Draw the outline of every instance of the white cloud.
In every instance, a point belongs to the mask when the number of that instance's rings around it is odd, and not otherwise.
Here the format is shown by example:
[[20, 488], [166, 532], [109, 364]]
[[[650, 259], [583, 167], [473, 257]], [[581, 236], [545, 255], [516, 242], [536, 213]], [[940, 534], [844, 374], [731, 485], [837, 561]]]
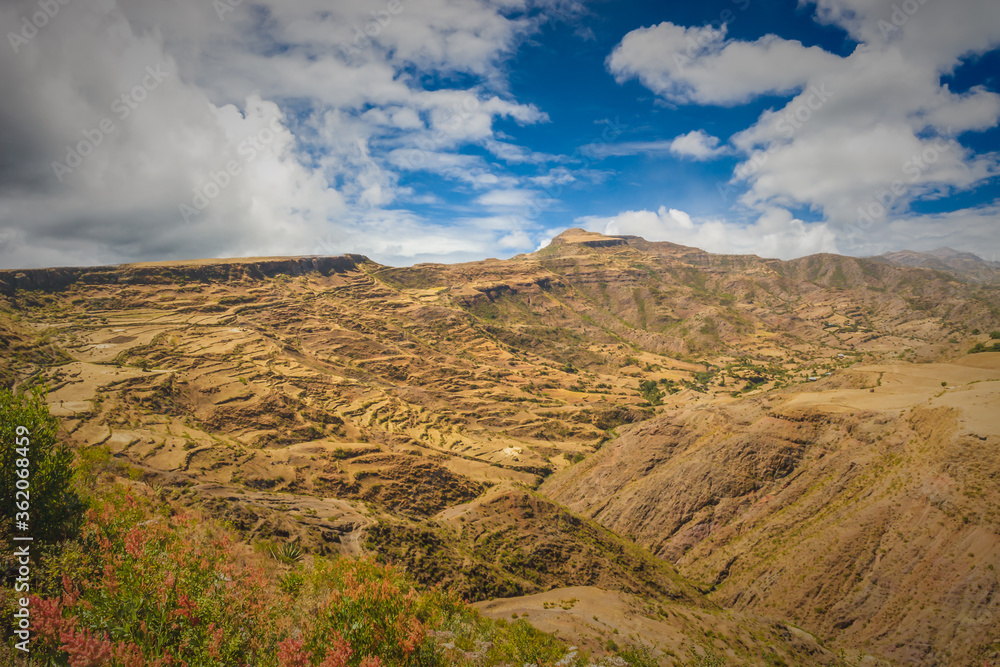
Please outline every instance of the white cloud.
[[[545, 18], [524, 4], [444, 0], [401, 0], [398, 13], [345, 1], [267, 0], [237, 5], [220, 19], [211, 3], [162, 3], [151, 0], [81, 2], [61, 6], [59, 14], [16, 53], [8, 45], [0, 51], [0, 74], [6, 91], [0, 104], [0, 190], [7, 213], [0, 218], [0, 266], [28, 266], [192, 257], [312, 252], [319, 239], [336, 239], [343, 250], [370, 249], [375, 259], [468, 254], [519, 238], [508, 229], [488, 231], [491, 237], [465, 243], [461, 236], [479, 239], [480, 230], [438, 230], [438, 224], [397, 209], [398, 202], [429, 201], [400, 180], [418, 171], [433, 171], [479, 190], [516, 189], [523, 180], [458, 150], [495, 141], [494, 123], [499, 117], [523, 124], [546, 122], [545, 113], [508, 95], [501, 62]], [[107, 117], [115, 122], [98, 147], [60, 181], [51, 167]], [[168, 73], [123, 120], [117, 117], [110, 103], [142, 82], [148, 65]], [[15, 25], [38, 8], [35, 0], [15, 0], [0, 7], [2, 24]], [[419, 78], [423, 74], [472, 76], [472, 85], [425, 90]], [[393, 241], [412, 240], [417, 254], [371, 240], [373, 230]], [[536, 156], [506, 141], [498, 150], [531, 161]], [[406, 159], [407, 151], [419, 153], [421, 162]], [[434, 241], [423, 245], [416, 240], [423, 234]], [[231, 160], [239, 173], [226, 172]]]
[[519, 179], [509, 176], [496, 174], [482, 157], [448, 152], [425, 151], [418, 148], [395, 149], [387, 155], [388, 163], [402, 170], [409, 171], [424, 171], [436, 174], [448, 179], [466, 184], [477, 190], [504, 187], [516, 187]]
[[565, 167], [555, 167], [550, 169], [547, 173], [537, 176], [530, 177], [529, 181], [534, 184], [548, 189], [548, 191], [557, 190], [561, 187], [577, 181], [577, 177], [570, 170]]
[[607, 58], [607, 69], [621, 82], [635, 78], [652, 91], [673, 102], [709, 104], [736, 104], [765, 93], [787, 93], [803, 87], [810, 78], [835, 66], [838, 58], [817, 47], [805, 47], [800, 42], [767, 35], [754, 42], [728, 40], [726, 23], [717, 29], [710, 26], [687, 28], [665, 21], [658, 25], [630, 31]]
[[580, 148], [580, 153], [594, 159], [603, 159], [609, 157], [633, 156], [638, 155], [659, 156], [672, 154], [678, 157], [700, 160], [712, 159], [728, 153], [729, 149], [719, 145], [720, 139], [701, 130], [695, 130], [668, 140], [600, 142], [586, 145]]
[[917, 251], [929, 251], [944, 247], [970, 252], [990, 261], [996, 261], [1000, 254], [1000, 245], [997, 241], [996, 229], [1000, 229], [1000, 202], [995, 202], [978, 208], [959, 210], [936, 214], [916, 215], [893, 219], [888, 222], [850, 229], [847, 238], [854, 255], [875, 255], [904, 248]]
[[614, 156], [618, 157], [623, 156], [646, 155], [656, 156], [670, 153], [673, 140], [655, 140], [653, 141], [641, 141], [601, 142], [584, 145], [580, 149], [580, 154], [592, 159], [601, 159]]
[[890, 44], [899, 49], [916, 69], [937, 69], [942, 72], [952, 71], [967, 55], [983, 53], [997, 47], [1000, 21], [1000, 4], [989, 0], [950, 0], [946, 2], [926, 0], [799, 0], [799, 6], [815, 6], [817, 20], [844, 28], [856, 40], [868, 48], [878, 50]]
[[719, 138], [708, 134], [702, 130], [697, 130], [678, 136], [670, 144], [670, 151], [674, 154], [681, 157], [687, 157], [697, 160], [708, 160], [727, 153], [726, 149], [719, 146]]
[[346, 252], [358, 252], [392, 265], [408, 265], [421, 262], [451, 262], [472, 261], [500, 254], [530, 251], [534, 245], [533, 237], [524, 229], [524, 219], [514, 215], [477, 216], [459, 219], [450, 224], [429, 226], [406, 211], [383, 210], [365, 220], [363, 225], [355, 226], [341, 233], [330, 234], [319, 239], [310, 252], [320, 254], [340, 254]]
[[451, 262], [478, 259], [495, 252], [497, 239], [508, 236], [507, 231], [479, 226], [475, 222], [430, 226], [404, 210], [382, 210], [376, 215], [368, 216], [359, 224], [318, 237], [308, 250], [310, 254], [341, 254], [347, 252], [360, 253], [392, 265], [407, 265], [420, 262]]
[[[866, 257], [904, 249], [925, 252], [947, 247], [976, 254], [985, 259], [995, 261], [1000, 255], [1000, 246], [996, 239], [996, 229], [1000, 228], [1000, 200], [983, 206], [933, 214], [911, 215], [904, 218], [895, 217], [885, 221], [850, 226], [845, 229], [837, 228], [827, 223], [807, 223], [806, 228], [821, 229], [828, 242], [822, 250], [832, 252], [834, 247], [838, 253]], [[771, 253], [777, 256], [797, 256], [793, 249], [790, 253]], [[738, 235], [744, 234], [743, 230], [735, 229]], [[784, 209], [771, 209], [786, 214]]]
[[541, 164], [557, 160], [557, 156], [547, 154], [528, 150], [523, 147], [504, 141], [499, 141], [491, 138], [484, 141], [484, 146], [494, 155], [508, 163], [513, 164]]
[[644, 210], [623, 212], [611, 217], [583, 217], [575, 221], [589, 230], [611, 235], [623, 234], [640, 236], [650, 241], [666, 241], [699, 248], [716, 253], [752, 253], [767, 257], [790, 258], [821, 252], [837, 252], [836, 238], [827, 225], [820, 223], [809, 224], [795, 218], [784, 209], [768, 209], [753, 224], [741, 225], [717, 219], [693, 219], [686, 212], [661, 206], [657, 211]]
[[[862, 43], [849, 55], [841, 56], [770, 35], [752, 42], [730, 39], [725, 25], [687, 28], [668, 23], [629, 32], [608, 58], [607, 68], [620, 82], [634, 77], [669, 103], [731, 106], [768, 93], [789, 95], [787, 103], [764, 111], [754, 124], [730, 137], [729, 144], [745, 157], [723, 189], [747, 189], [738, 202], [758, 215], [772, 215], [774, 210], [810, 209], [821, 214], [829, 231], [836, 234], [843, 252], [863, 253], [869, 244], [859, 240], [860, 225], [900, 226], [917, 200], [944, 197], [979, 187], [1000, 173], [1000, 153], [975, 152], [959, 140], [962, 134], [996, 127], [1000, 116], [1000, 95], [979, 86], [957, 94], [941, 79], [963, 61], [1000, 46], [1000, 3], [990, 0], [900, 3], [896, 0], [800, 0], [800, 6], [815, 5], [817, 21], [841, 26]], [[995, 216], [963, 216], [956, 219], [971, 225], [988, 225]], [[693, 137], [692, 150], [698, 151], [699, 141]]]
[[488, 208], [510, 209], [511, 208], [525, 208], [537, 201], [539, 194], [537, 191], [518, 189], [513, 189], [509, 190], [494, 190], [477, 197], [476, 202], [481, 205]]
[[877, 50], [857, 51], [844, 60], [839, 70], [819, 80], [777, 112], [763, 114], [756, 124], [732, 138], [732, 143], [749, 154], [748, 160], [736, 168], [736, 181], [744, 180], [750, 187], [743, 201], [750, 205], [808, 206], [820, 211], [836, 228], [849, 229], [865, 211], [879, 219], [907, 214], [912, 202], [928, 196], [938, 196], [975, 187], [999, 171], [996, 154], [976, 154], [954, 139], [957, 134], [995, 126], [1000, 115], [1000, 95], [978, 88], [956, 95], [941, 84], [937, 71], [915, 68], [894, 45]]

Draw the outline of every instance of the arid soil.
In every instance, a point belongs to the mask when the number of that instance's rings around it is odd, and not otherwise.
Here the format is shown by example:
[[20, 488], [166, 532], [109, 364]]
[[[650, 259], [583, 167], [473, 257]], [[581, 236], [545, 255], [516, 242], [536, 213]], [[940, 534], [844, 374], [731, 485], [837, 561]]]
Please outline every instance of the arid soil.
[[[988, 353], [945, 364], [863, 366], [844, 373], [863, 387], [775, 393], [722, 407], [674, 410], [631, 428], [592, 457], [546, 481], [540, 491], [650, 549], [710, 591], [710, 598], [729, 608], [786, 618], [836, 646], [862, 647], [905, 664], [969, 664], [995, 654], [1000, 633], [1000, 489], [1000, 353]], [[865, 378], [881, 378], [881, 385], [863, 389]]]
[[858, 652], [835, 653], [819, 643], [814, 636], [792, 625], [749, 614], [717, 609], [691, 609], [672, 604], [652, 604], [634, 595], [587, 586], [575, 586], [522, 597], [492, 600], [475, 604], [482, 613], [493, 618], [523, 617], [540, 629], [557, 634], [582, 649], [597, 652], [612, 646], [644, 642], [653, 647], [651, 653], [664, 665], [709, 664], [732, 664], [763, 666], [782, 664], [840, 665], [851, 664], [875, 667], [890, 664]]
[[[597, 646], [657, 645], [662, 664], [966, 664], [994, 659], [1000, 634], [996, 599], [1000, 353], [967, 354], [1000, 327], [1000, 297], [988, 265], [968, 280], [968, 257], [934, 270], [826, 254], [785, 262], [746, 256], [720, 256], [677, 245], [570, 230], [536, 253], [503, 260], [392, 269], [355, 255], [331, 258], [256, 258], [0, 272], [0, 378], [6, 386], [47, 386], [49, 403], [77, 448], [111, 453], [103, 469], [139, 480], [166, 496], [206, 506], [252, 539], [291, 540], [312, 552], [349, 555], [370, 551], [404, 565], [421, 581], [452, 586], [493, 613], [523, 613]], [[548, 609], [565, 588], [581, 592], [573, 609]], [[655, 609], [648, 621], [625, 621], [643, 609]]]

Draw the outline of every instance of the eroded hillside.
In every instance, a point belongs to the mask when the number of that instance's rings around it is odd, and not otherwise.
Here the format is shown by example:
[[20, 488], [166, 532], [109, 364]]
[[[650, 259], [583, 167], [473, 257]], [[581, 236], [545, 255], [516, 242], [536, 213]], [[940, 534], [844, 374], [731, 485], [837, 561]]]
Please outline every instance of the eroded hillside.
[[545, 481], [542, 492], [647, 547], [711, 591], [711, 598], [728, 607], [785, 617], [836, 645], [865, 647], [905, 664], [972, 664], [995, 655], [1000, 637], [1000, 490], [1000, 354], [988, 352], [950, 364], [886, 365], [852, 368], [838, 388], [832, 380], [809, 391], [785, 391], [724, 406], [672, 410], [631, 429], [584, 462]]
[[[920, 415], [899, 412], [927, 400], [926, 413], [941, 416], [985, 400], [979, 419], [992, 422], [991, 371], [961, 357], [1000, 326], [997, 290], [937, 272], [825, 254], [788, 262], [744, 256], [719, 256], [676, 245], [569, 230], [540, 252], [505, 260], [391, 269], [361, 257], [221, 260], [0, 273], [4, 383], [48, 385], [51, 406], [79, 448], [108, 447], [119, 466], [173, 498], [205, 506], [253, 539], [296, 540], [311, 551], [353, 554], [368, 550], [406, 565], [423, 582], [445, 581], [475, 600], [536, 595], [569, 586], [592, 587], [684, 609], [738, 609], [749, 620], [687, 645], [678, 661], [713, 654], [767, 665], [769, 633], [746, 630], [762, 619], [794, 619], [801, 627], [852, 651], [930, 660], [973, 636], [964, 624], [943, 630], [916, 650], [920, 614], [893, 612], [861, 629], [875, 611], [843, 588], [809, 589], [826, 569], [803, 570], [798, 563], [869, 509], [848, 490], [874, 474], [885, 506], [897, 512], [916, 485], [974, 468], [981, 501], [974, 510], [945, 512], [940, 540], [997, 523], [989, 508], [990, 463], [967, 463], [958, 444], [933, 463], [910, 442], [922, 440]], [[903, 604], [935, 610], [948, 592], [990, 583], [986, 575], [972, 583], [942, 577]], [[955, 362], [967, 375], [915, 380], [898, 363]], [[833, 655], [813, 644], [794, 650], [787, 635], [781, 655], [795, 664], [830, 664]], [[893, 383], [927, 392], [875, 409], [870, 402], [889, 400]], [[891, 511], [892, 520], [872, 519], [872, 533], [909, 530]], [[994, 431], [979, 429], [975, 451], [988, 458]], [[855, 558], [872, 544], [860, 538], [837, 559]], [[967, 497], [973, 487], [946, 486], [950, 504]], [[915, 542], [906, 553], [910, 563], [928, 553], [929, 543]], [[949, 555], [956, 578], [965, 571], [957, 553]], [[906, 475], [886, 478], [886, 459]], [[821, 479], [827, 491], [798, 489]], [[772, 565], [778, 552], [797, 566]], [[793, 528], [812, 540], [787, 538]]]

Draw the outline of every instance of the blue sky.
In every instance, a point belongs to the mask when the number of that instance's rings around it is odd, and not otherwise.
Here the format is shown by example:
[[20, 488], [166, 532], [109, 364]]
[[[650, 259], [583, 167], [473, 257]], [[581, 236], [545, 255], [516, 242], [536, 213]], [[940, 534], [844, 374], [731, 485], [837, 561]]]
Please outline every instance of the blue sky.
[[79, 0], [40, 20], [38, 2], [17, 0], [0, 9], [8, 43], [0, 48], [0, 79], [8, 93], [0, 104], [0, 264], [4, 268], [230, 256], [362, 253], [387, 264], [469, 260], [531, 252], [569, 226], [671, 241], [712, 250], [788, 258], [821, 252], [863, 255], [949, 246], [996, 258], [1000, 209], [1000, 5], [992, 0], [719, 0], [697, 3], [536, 0], [208, 1]]

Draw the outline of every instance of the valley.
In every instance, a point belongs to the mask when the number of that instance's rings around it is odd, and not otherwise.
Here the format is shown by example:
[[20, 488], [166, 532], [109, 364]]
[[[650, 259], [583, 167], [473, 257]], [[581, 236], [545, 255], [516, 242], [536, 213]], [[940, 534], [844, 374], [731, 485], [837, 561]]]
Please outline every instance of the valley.
[[588, 650], [604, 652], [645, 644], [662, 664], [919, 665], [996, 663], [1000, 645], [1000, 455], [1000, 351], [988, 351], [1000, 326], [1000, 291], [993, 266], [949, 265], [818, 255], [785, 262], [569, 229], [535, 254], [463, 264], [387, 268], [358, 255], [329, 258], [256, 258], [0, 272], [0, 375], [7, 385], [48, 387], [47, 401], [76, 449], [108, 452], [101, 473], [143, 485], [168, 501], [196, 506], [229, 523], [249, 542], [294, 542], [308, 553], [353, 556], [367, 553], [403, 566], [422, 585], [445, 584], [489, 615], [523, 618]]

